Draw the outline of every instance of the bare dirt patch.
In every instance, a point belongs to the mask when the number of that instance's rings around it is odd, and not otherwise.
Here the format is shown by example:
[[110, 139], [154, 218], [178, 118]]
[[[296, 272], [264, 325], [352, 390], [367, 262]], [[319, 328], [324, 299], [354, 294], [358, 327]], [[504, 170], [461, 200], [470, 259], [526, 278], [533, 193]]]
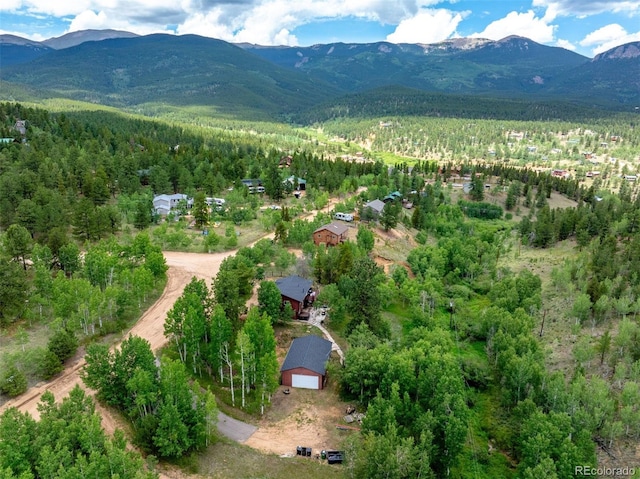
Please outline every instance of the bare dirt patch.
[[258, 430], [245, 442], [246, 445], [266, 453], [272, 453], [284, 456], [291, 456], [296, 455], [296, 446], [311, 447], [313, 456], [325, 450], [338, 448], [343, 439], [350, 433], [339, 429], [335, 426], [344, 425], [343, 417], [348, 404], [341, 401], [330, 383], [327, 388], [320, 390], [311, 390], [290, 388], [290, 394], [283, 394], [283, 386], [272, 396], [272, 405], [260, 421]]
[[[244, 444], [262, 452], [286, 456], [296, 455], [296, 446], [311, 447], [314, 457], [322, 450], [338, 448], [345, 437], [352, 432], [336, 428], [347, 424], [343, 420], [348, 404], [340, 399], [335, 380], [330, 376], [323, 390], [312, 390], [280, 387], [271, 398], [271, 404], [262, 418], [258, 422], [258, 429]], [[276, 348], [279, 363], [282, 364], [291, 343], [294, 338], [311, 334], [322, 334], [318, 329], [306, 322], [296, 322], [275, 328], [277, 344]], [[339, 361], [337, 356], [333, 352], [330, 361]], [[285, 389], [289, 389], [289, 394], [284, 394]]]

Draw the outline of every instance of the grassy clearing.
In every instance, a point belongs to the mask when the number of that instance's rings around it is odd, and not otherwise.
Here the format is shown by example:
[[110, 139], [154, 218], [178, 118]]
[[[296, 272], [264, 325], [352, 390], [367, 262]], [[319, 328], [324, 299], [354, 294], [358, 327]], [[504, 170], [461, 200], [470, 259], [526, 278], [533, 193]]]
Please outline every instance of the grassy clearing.
[[0, 351], [4, 357], [5, 354], [10, 356], [23, 353], [23, 346], [21, 345], [18, 337], [20, 328], [23, 328], [26, 335], [26, 341], [24, 344], [24, 350], [38, 348], [47, 346], [47, 342], [51, 334], [51, 331], [48, 325], [37, 322], [30, 325], [25, 321], [11, 325], [6, 329], [0, 330]]
[[[553, 248], [545, 249], [533, 248], [521, 245], [518, 238], [514, 237], [509, 253], [502, 256], [500, 260], [500, 266], [505, 267], [516, 273], [524, 269], [528, 270], [540, 277], [543, 285], [542, 294], [543, 301], [541, 310], [535, 317], [535, 332], [547, 352], [547, 368], [552, 371], [561, 370], [571, 375], [575, 367], [575, 362], [572, 355], [573, 347], [581, 334], [591, 334], [598, 333], [587, 329], [576, 328], [575, 321], [568, 313], [571, 309], [573, 304], [573, 298], [566, 293], [557, 291], [551, 280], [551, 274], [554, 268], [561, 268], [566, 261], [574, 260], [580, 254], [574, 241], [569, 240], [558, 243]], [[538, 335], [544, 318], [544, 328], [542, 338]]]
[[519, 237], [513, 234], [509, 254], [501, 256], [498, 266], [507, 268], [516, 273], [524, 269], [527, 269], [541, 278], [543, 285], [549, 285], [551, 281], [551, 273], [554, 268], [562, 266], [566, 260], [571, 260], [576, 258], [579, 253], [575, 241], [571, 240], [566, 240], [558, 243], [552, 248], [545, 249], [529, 247], [521, 244]]
[[379, 160], [386, 164], [390, 165], [394, 165], [398, 163], [405, 163], [409, 165], [415, 165], [419, 161], [423, 161], [422, 159], [404, 156], [389, 152], [377, 151], [371, 153], [371, 156], [377, 160]]
[[471, 399], [474, 405], [470, 409], [470, 416], [468, 422], [468, 429], [467, 440], [459, 463], [452, 473], [452, 477], [472, 477], [476, 479], [492, 479], [496, 478], [509, 479], [515, 477], [515, 468], [512, 460], [506, 452], [500, 450], [495, 437], [500, 437], [510, 431], [509, 426], [500, 419], [501, 414], [496, 408], [495, 404], [499, 402], [498, 398], [487, 392], [473, 392]]
[[344, 467], [339, 465], [330, 465], [312, 458], [293, 457], [289, 458], [283, 458], [273, 454], [263, 454], [249, 447], [227, 441], [222, 441], [209, 448], [206, 452], [198, 457], [197, 464], [199, 473], [213, 479], [286, 479], [303, 477], [307, 479], [325, 479], [329, 478], [342, 479], [347, 477]]
[[414, 240], [415, 232], [399, 223], [396, 228], [387, 232], [380, 228], [374, 229], [375, 241], [374, 253], [387, 260], [396, 263], [404, 263], [410, 251], [418, 245]]

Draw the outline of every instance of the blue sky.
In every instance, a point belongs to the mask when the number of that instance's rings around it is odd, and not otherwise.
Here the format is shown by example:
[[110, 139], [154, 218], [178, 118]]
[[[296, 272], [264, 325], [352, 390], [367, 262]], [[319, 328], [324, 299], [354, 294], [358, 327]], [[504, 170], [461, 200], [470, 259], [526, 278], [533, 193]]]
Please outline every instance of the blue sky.
[[379, 41], [398, 43], [433, 43], [456, 37], [478, 37], [496, 40], [512, 35], [519, 35], [547, 45], [564, 47], [589, 57], [619, 45], [633, 41], [640, 41], [640, 0], [319, 0], [4, 0], [0, 0], [0, 32], [37, 40], [41, 40], [84, 29], [119, 29], [141, 34], [158, 33], [195, 34], [217, 38], [231, 42], [247, 42], [265, 45], [304, 46], [321, 43], [342, 42], [365, 43]]

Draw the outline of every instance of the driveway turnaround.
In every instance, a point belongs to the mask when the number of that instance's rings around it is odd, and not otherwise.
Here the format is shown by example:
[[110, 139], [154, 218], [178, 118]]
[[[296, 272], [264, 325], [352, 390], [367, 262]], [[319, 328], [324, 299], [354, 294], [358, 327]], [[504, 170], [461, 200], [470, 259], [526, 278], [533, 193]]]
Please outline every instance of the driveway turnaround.
[[218, 429], [221, 434], [230, 439], [243, 443], [257, 430], [257, 427], [232, 418], [221, 412], [218, 413]]

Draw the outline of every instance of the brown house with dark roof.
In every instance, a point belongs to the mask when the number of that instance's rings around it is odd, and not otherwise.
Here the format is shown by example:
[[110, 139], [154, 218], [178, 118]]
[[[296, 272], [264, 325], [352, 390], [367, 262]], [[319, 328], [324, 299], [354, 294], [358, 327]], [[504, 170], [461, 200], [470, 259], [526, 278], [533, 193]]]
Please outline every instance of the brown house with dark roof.
[[283, 305], [288, 302], [293, 310], [293, 319], [299, 319], [304, 316], [303, 309], [312, 305], [315, 300], [316, 294], [312, 288], [312, 281], [295, 275], [275, 280], [276, 285], [280, 292]]
[[289, 155], [288, 155], [280, 158], [279, 163], [279, 167], [284, 168], [288, 168], [290, 167], [293, 160], [293, 158]]
[[327, 246], [335, 246], [347, 240], [348, 230], [349, 229], [347, 225], [336, 223], [331, 223], [322, 226], [315, 230], [313, 234], [313, 240], [316, 245], [319, 245], [323, 244]]

